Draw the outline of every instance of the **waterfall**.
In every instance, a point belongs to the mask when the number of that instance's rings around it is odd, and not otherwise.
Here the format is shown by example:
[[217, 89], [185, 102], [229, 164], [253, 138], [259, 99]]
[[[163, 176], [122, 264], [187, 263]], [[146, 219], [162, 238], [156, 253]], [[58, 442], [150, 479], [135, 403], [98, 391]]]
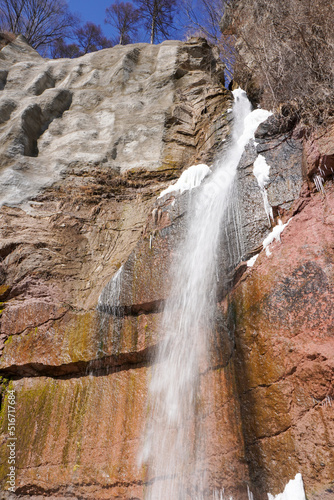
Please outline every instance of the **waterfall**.
[[[257, 126], [269, 116], [269, 112], [262, 110], [251, 111], [251, 106], [244, 91], [238, 89], [233, 92], [234, 96], [233, 114], [234, 124], [231, 146], [224, 156], [215, 164], [213, 173], [207, 177], [200, 187], [191, 193], [188, 229], [184, 240], [177, 250], [175, 262], [171, 271], [172, 285], [162, 318], [161, 337], [149, 387], [149, 420], [141, 460], [148, 468], [148, 485], [145, 495], [146, 500], [175, 500], [217, 498], [217, 493], [209, 492], [206, 482], [205, 447], [205, 436], [201, 429], [200, 408], [200, 375], [208, 366], [208, 335], [213, 325], [216, 300], [218, 268], [217, 263], [221, 230], [228, 211], [237, 167], [245, 146], [254, 135]], [[218, 498], [225, 498], [222, 492]]]

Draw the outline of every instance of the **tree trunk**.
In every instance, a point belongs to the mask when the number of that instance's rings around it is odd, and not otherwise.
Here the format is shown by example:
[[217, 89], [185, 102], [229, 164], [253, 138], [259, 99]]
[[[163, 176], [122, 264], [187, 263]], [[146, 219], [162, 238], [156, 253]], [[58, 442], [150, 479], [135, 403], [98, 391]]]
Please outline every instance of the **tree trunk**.
[[157, 8], [157, 0], [154, 1], [154, 6], [152, 18], [151, 31], [150, 43], [153, 44], [154, 44], [155, 38], [156, 26]]

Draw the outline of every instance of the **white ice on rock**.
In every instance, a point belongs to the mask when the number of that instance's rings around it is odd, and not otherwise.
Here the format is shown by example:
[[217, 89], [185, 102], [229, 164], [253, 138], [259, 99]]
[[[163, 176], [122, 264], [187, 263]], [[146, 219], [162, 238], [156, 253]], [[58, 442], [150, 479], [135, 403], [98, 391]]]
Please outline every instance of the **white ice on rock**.
[[270, 167], [267, 163], [265, 157], [262, 155], [258, 155], [258, 156], [254, 163], [253, 170], [253, 174], [254, 174], [261, 189], [262, 189], [266, 186], [269, 181], [269, 177]]
[[[272, 115], [272, 112], [262, 109], [255, 109], [245, 118], [244, 123], [244, 130], [242, 134], [237, 141], [239, 146], [243, 148], [246, 146], [250, 139], [255, 139], [255, 132], [260, 124], [268, 119], [268, 117]], [[236, 89], [233, 93], [235, 98], [244, 93], [244, 91], [240, 89]]]
[[[159, 198], [165, 195], [173, 192], [177, 192], [181, 193], [199, 186], [206, 176], [211, 173], [211, 169], [206, 164], [201, 164], [197, 165], [194, 165], [185, 170], [175, 184], [171, 185], [160, 193]], [[236, 142], [239, 150], [242, 151], [250, 140], [255, 138], [254, 134], [259, 125], [266, 120], [272, 113], [269, 111], [262, 109], [256, 109], [249, 113], [246, 117], [243, 123], [243, 132]], [[246, 92], [239, 88], [232, 91], [235, 101], [242, 99], [246, 99]]]
[[253, 267], [253, 266], [255, 263], [259, 255], [260, 254], [257, 254], [255, 255], [247, 261], [247, 267]]
[[180, 194], [185, 191], [198, 187], [206, 176], [211, 173], [211, 169], [205, 164], [200, 164], [196, 165], [193, 165], [183, 172], [180, 177], [175, 184], [170, 185], [170, 186], [161, 192], [158, 198], [160, 198], [165, 195], [173, 192], [177, 192]]
[[266, 161], [265, 157], [262, 155], [258, 155], [258, 156], [254, 163], [253, 168], [253, 173], [256, 178], [262, 194], [264, 203], [264, 207], [267, 215], [268, 220], [273, 219], [273, 213], [271, 205], [269, 203], [267, 193], [265, 188], [269, 181], [269, 177], [270, 167]]
[[283, 493], [274, 496], [268, 493], [268, 500], [306, 500], [303, 483], [302, 476], [300, 473], [297, 473], [294, 479], [290, 480], [284, 489]]
[[279, 218], [278, 223], [279, 224], [275, 226], [272, 231], [265, 239], [263, 242], [263, 247], [266, 251], [266, 255], [270, 257], [271, 253], [269, 247], [269, 246], [274, 240], [279, 241], [280, 241], [280, 236], [283, 231], [285, 228], [289, 223], [291, 219], [286, 223], [284, 224]]
[[[287, 484], [282, 494], [274, 495], [268, 493], [268, 500], [306, 500], [302, 477], [301, 473], [297, 473], [294, 479], [291, 479]], [[224, 490], [221, 493], [214, 493], [213, 500], [227, 500], [227, 498], [224, 494]], [[247, 485], [248, 500], [254, 500], [254, 496]], [[233, 497], [229, 497], [229, 500], [234, 500]]]

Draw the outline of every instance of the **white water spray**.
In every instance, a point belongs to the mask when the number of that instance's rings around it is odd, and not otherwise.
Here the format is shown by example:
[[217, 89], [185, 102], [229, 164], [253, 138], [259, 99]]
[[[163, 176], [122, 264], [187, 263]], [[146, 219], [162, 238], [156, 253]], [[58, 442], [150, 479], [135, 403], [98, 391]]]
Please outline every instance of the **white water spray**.
[[172, 286], [162, 319], [162, 339], [159, 346], [149, 391], [149, 422], [141, 459], [148, 467], [148, 487], [144, 497], [148, 500], [159, 500], [212, 499], [216, 493], [210, 490], [207, 486], [205, 436], [201, 428], [200, 407], [200, 373], [208, 367], [207, 352], [207, 338], [213, 323], [216, 300], [217, 278], [217, 257], [221, 227], [227, 212], [237, 167], [245, 146], [254, 135], [257, 126], [269, 116], [269, 112], [262, 110], [251, 111], [251, 106], [244, 92], [239, 89], [234, 92], [234, 128], [232, 145], [222, 160], [217, 164], [214, 172], [198, 190], [192, 199], [187, 235], [179, 249], [172, 273]]

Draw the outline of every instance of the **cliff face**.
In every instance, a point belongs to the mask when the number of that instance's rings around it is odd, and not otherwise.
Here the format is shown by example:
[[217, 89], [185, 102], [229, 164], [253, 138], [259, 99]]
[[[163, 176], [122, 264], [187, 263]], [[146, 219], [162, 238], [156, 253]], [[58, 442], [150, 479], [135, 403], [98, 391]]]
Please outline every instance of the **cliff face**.
[[[166, 42], [158, 46], [142, 44], [106, 50], [74, 60], [45, 61], [20, 38], [1, 51], [1, 202], [1, 343], [1, 373], [17, 393], [16, 433], [19, 438], [16, 449], [17, 495], [68, 495], [75, 488], [76, 494], [92, 498], [132, 497], [142, 495], [144, 474], [136, 465], [146, 410], [146, 378], [159, 312], [158, 301], [142, 294], [140, 281], [133, 284], [134, 294], [125, 318], [111, 318], [96, 309], [98, 298], [104, 287], [138, 244], [147, 248], [147, 218], [153, 209], [158, 193], [186, 167], [196, 162], [210, 161], [229, 131], [229, 123], [225, 118], [232, 99], [222, 85], [223, 69], [216, 53], [205, 41], [197, 39], [188, 43]], [[5, 417], [2, 421], [1, 462], [2, 488], [6, 487], [8, 422]], [[4, 416], [7, 399], [2, 399]]]
[[[74, 60], [44, 61], [20, 39], [0, 51], [2, 87], [0, 107], [2, 209], [0, 251], [1, 348], [0, 369], [3, 378], [1, 458], [1, 487], [6, 490], [8, 427], [8, 390], [16, 390], [16, 494], [20, 497], [141, 498], [149, 478], [137, 462], [147, 415], [147, 386], [156, 344], [162, 307], [169, 288], [169, 267], [176, 244], [183, 236], [188, 193], [167, 195], [157, 200], [158, 194], [190, 164], [210, 161], [229, 141], [231, 96], [222, 86], [223, 71], [216, 53], [202, 39], [151, 46], [144, 44], [109, 49]], [[332, 131], [326, 130], [328, 140], [314, 136], [306, 144], [295, 134], [279, 133], [272, 118], [256, 131], [256, 142], [248, 145], [238, 169], [234, 212], [238, 216], [230, 222], [230, 241], [242, 240], [241, 263], [232, 260], [227, 266], [223, 248], [216, 326], [212, 340], [212, 369], [202, 372], [203, 405], [206, 409], [204, 427], [210, 430], [208, 469], [210, 488], [224, 489], [238, 499], [247, 498], [247, 483], [257, 499], [266, 499], [266, 492], [278, 493], [297, 472], [302, 472], [309, 500], [333, 495], [332, 416], [333, 380], [333, 216], [334, 192], [328, 168], [323, 193], [314, 189], [314, 175], [334, 158]], [[271, 256], [261, 249], [273, 223], [267, 215], [261, 190], [252, 169], [260, 153], [271, 167], [266, 192], [275, 220], [290, 221], [278, 242], [270, 246]], [[260, 252], [254, 267], [247, 267], [245, 260]]]

